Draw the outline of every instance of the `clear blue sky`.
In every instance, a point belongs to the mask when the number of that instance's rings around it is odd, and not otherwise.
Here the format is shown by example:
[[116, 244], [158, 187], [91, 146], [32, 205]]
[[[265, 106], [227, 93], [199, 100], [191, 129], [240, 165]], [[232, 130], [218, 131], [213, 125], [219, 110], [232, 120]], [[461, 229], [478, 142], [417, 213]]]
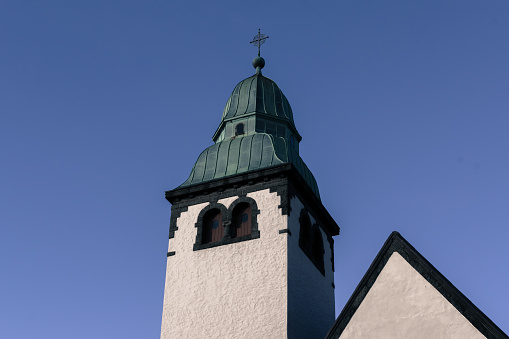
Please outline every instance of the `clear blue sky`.
[[345, 1], [302, 2], [292, 1], [24, 1], [2, 0], [0, 8], [0, 338], [36, 338], [158, 338], [160, 329], [170, 206], [163, 193], [185, 181], [199, 153], [209, 145], [228, 97], [238, 82], [254, 73], [250, 64], [257, 51], [249, 43], [259, 28], [270, 37], [261, 52], [267, 63], [263, 74], [275, 80], [291, 102], [297, 127], [303, 137], [301, 154], [318, 181], [323, 203], [342, 228], [336, 240], [336, 305], [339, 313], [390, 232], [396, 229], [495, 323], [508, 333], [509, 275], [509, 0]]

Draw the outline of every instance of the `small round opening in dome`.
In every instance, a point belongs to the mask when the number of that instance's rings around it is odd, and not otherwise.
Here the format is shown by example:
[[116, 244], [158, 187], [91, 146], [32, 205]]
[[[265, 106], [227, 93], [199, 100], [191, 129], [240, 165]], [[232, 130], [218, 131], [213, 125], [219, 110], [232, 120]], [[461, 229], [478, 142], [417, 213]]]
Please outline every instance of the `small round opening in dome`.
[[238, 135], [243, 135], [244, 133], [244, 124], [242, 123], [240, 123], [236, 125], [235, 129], [235, 133], [236, 137]]

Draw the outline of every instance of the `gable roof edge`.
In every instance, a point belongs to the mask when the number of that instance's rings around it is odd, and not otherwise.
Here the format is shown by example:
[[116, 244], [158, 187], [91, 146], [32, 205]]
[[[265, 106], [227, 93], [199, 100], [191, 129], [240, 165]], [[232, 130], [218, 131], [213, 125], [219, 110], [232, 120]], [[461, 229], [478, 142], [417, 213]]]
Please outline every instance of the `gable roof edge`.
[[384, 267], [393, 253], [397, 252], [436, 289], [480, 332], [489, 339], [509, 338], [499, 327], [495, 324], [463, 294], [425, 258], [406, 240], [403, 238], [399, 232], [395, 231], [390, 235], [373, 261], [336, 320], [334, 324], [324, 339], [338, 339], [364, 299]]

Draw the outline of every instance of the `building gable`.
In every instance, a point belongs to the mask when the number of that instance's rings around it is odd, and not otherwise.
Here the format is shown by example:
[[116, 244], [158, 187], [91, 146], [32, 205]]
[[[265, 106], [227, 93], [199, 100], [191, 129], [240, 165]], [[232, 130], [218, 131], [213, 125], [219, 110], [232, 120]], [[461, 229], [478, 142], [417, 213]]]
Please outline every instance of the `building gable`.
[[420, 338], [508, 338], [499, 328], [456, 288], [397, 232], [393, 232], [386, 242], [342, 311], [326, 338]]

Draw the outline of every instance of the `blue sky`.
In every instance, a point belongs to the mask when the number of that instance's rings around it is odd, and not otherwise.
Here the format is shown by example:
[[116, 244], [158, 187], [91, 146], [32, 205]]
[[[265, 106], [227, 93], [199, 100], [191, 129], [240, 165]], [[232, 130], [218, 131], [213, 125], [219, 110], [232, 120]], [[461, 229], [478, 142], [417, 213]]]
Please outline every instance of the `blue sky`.
[[254, 73], [250, 62], [257, 52], [249, 43], [259, 28], [270, 37], [261, 52], [266, 61], [264, 74], [278, 83], [292, 105], [296, 125], [302, 137], [301, 155], [317, 179], [323, 203], [342, 228], [336, 240], [336, 308], [339, 313], [389, 234], [396, 229], [505, 332], [509, 332], [507, 313], [509, 269], [509, 150], [509, 0], [474, 1], [470, 0], [328, 1], [318, 2], [274, 1], [17, 1], [0, 1], [0, 298], [0, 338], [157, 338], [160, 330], [170, 206], [163, 193], [185, 181], [199, 153], [210, 144], [228, 96], [238, 82]]

